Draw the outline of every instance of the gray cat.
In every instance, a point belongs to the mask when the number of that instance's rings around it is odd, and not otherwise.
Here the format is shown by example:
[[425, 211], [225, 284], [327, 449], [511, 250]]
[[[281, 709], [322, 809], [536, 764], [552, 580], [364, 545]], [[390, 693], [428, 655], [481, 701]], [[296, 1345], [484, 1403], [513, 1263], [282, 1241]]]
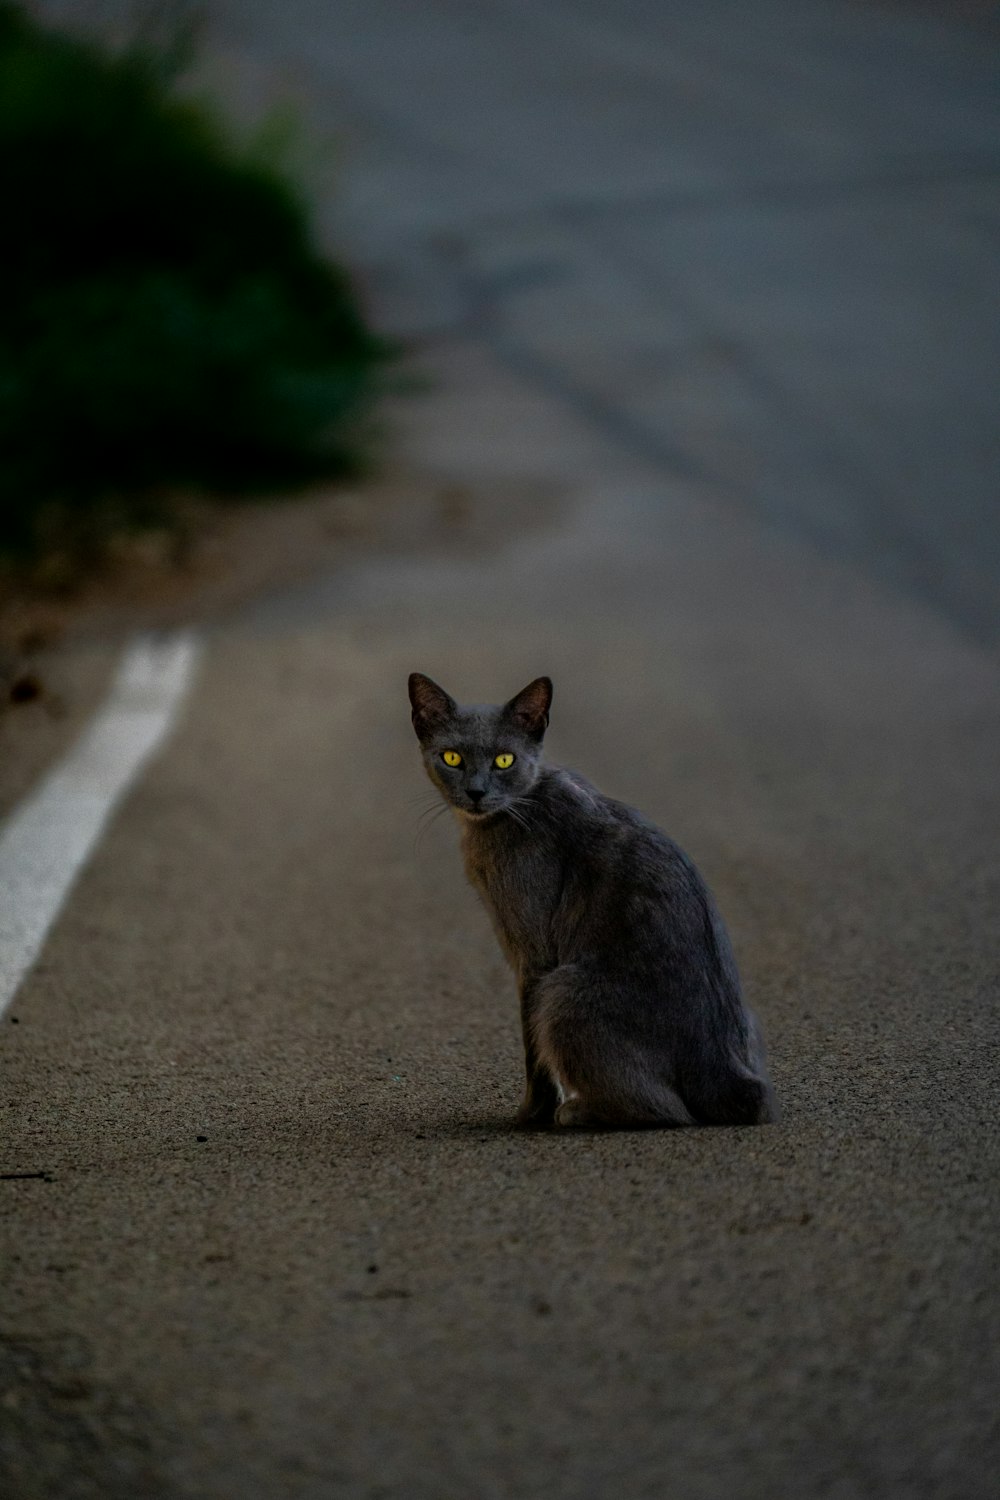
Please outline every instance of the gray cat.
[[414, 672], [408, 679], [412, 718], [429, 778], [460, 819], [465, 870], [491, 915], [499, 940], [519, 984], [528, 1089], [518, 1119], [524, 1126], [645, 1126], [766, 1123], [779, 1117], [757, 1025], [745, 1006], [728, 936], [704, 881], [683, 851], [637, 811], [604, 795], [574, 772], [544, 764], [541, 751], [553, 690], [549, 678], [537, 678], [505, 705], [462, 707], [428, 677]]

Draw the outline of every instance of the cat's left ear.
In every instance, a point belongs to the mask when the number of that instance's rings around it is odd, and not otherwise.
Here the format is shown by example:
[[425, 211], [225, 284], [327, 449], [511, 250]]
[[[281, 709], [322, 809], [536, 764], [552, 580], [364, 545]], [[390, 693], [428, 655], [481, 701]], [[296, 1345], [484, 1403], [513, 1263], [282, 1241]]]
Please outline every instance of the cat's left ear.
[[505, 707], [506, 712], [525, 734], [540, 741], [548, 725], [553, 688], [549, 677], [539, 677], [518, 693]]
[[417, 734], [420, 739], [450, 719], [458, 706], [448, 693], [431, 679], [420, 673], [412, 673], [407, 681], [412, 711], [412, 723]]

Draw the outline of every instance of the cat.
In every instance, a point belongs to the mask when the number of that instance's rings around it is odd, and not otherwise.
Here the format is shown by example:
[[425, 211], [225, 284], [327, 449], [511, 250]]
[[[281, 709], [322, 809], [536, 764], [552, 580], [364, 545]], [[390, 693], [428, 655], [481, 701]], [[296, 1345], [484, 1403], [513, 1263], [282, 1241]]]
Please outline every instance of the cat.
[[460, 820], [466, 874], [488, 909], [500, 944], [518, 982], [528, 1088], [517, 1120], [526, 1127], [629, 1127], [766, 1123], [779, 1118], [757, 1022], [745, 1006], [729, 938], [707, 887], [687, 854], [639, 812], [605, 795], [573, 771], [546, 764], [541, 751], [552, 699], [552, 681], [540, 676], [502, 706], [461, 706], [430, 678], [416, 672], [408, 678], [412, 718], [429, 778]]

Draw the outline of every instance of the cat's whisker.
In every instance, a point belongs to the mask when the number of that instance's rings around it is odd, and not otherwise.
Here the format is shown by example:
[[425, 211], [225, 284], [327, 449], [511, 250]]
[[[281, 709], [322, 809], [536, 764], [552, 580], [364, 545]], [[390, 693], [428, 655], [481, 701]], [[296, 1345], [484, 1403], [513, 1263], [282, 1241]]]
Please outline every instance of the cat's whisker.
[[427, 831], [438, 818], [450, 810], [447, 804], [440, 802], [437, 807], [431, 807], [425, 810], [418, 820], [418, 825], [414, 839], [414, 853], [418, 851], [423, 838]]
[[527, 831], [532, 831], [531, 826], [525, 817], [520, 812], [516, 810], [512, 804], [507, 804], [503, 811], [507, 813], [516, 823]]
[[504, 810], [510, 814], [526, 831], [533, 832], [537, 831], [538, 822], [535, 816], [529, 816], [527, 812], [520, 809], [531, 809], [533, 813], [537, 812], [535, 805], [529, 798], [523, 796], [512, 799], [506, 806]]
[[442, 805], [436, 808], [432, 807], [426, 809], [419, 815], [415, 832], [415, 839], [419, 840], [422, 835], [437, 819], [447, 809]]
[[408, 798], [407, 802], [410, 807], [425, 806], [432, 806], [441, 802], [440, 794], [434, 790], [426, 790], [416, 795]]
[[433, 802], [425, 806], [417, 815], [418, 822], [441, 810], [446, 810], [447, 805], [442, 802], [440, 798], [435, 798]]
[[443, 805], [437, 814], [421, 825], [417, 832], [415, 840], [415, 848], [419, 848], [429, 828], [441, 817], [445, 815], [449, 810]]

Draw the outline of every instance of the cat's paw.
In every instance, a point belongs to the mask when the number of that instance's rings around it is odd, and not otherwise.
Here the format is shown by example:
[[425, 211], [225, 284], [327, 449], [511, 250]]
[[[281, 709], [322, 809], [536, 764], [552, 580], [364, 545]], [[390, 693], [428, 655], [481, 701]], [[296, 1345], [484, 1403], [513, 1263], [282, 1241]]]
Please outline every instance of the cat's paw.
[[565, 1100], [555, 1111], [553, 1119], [554, 1125], [559, 1128], [591, 1128], [599, 1122], [583, 1101], [576, 1096]]

